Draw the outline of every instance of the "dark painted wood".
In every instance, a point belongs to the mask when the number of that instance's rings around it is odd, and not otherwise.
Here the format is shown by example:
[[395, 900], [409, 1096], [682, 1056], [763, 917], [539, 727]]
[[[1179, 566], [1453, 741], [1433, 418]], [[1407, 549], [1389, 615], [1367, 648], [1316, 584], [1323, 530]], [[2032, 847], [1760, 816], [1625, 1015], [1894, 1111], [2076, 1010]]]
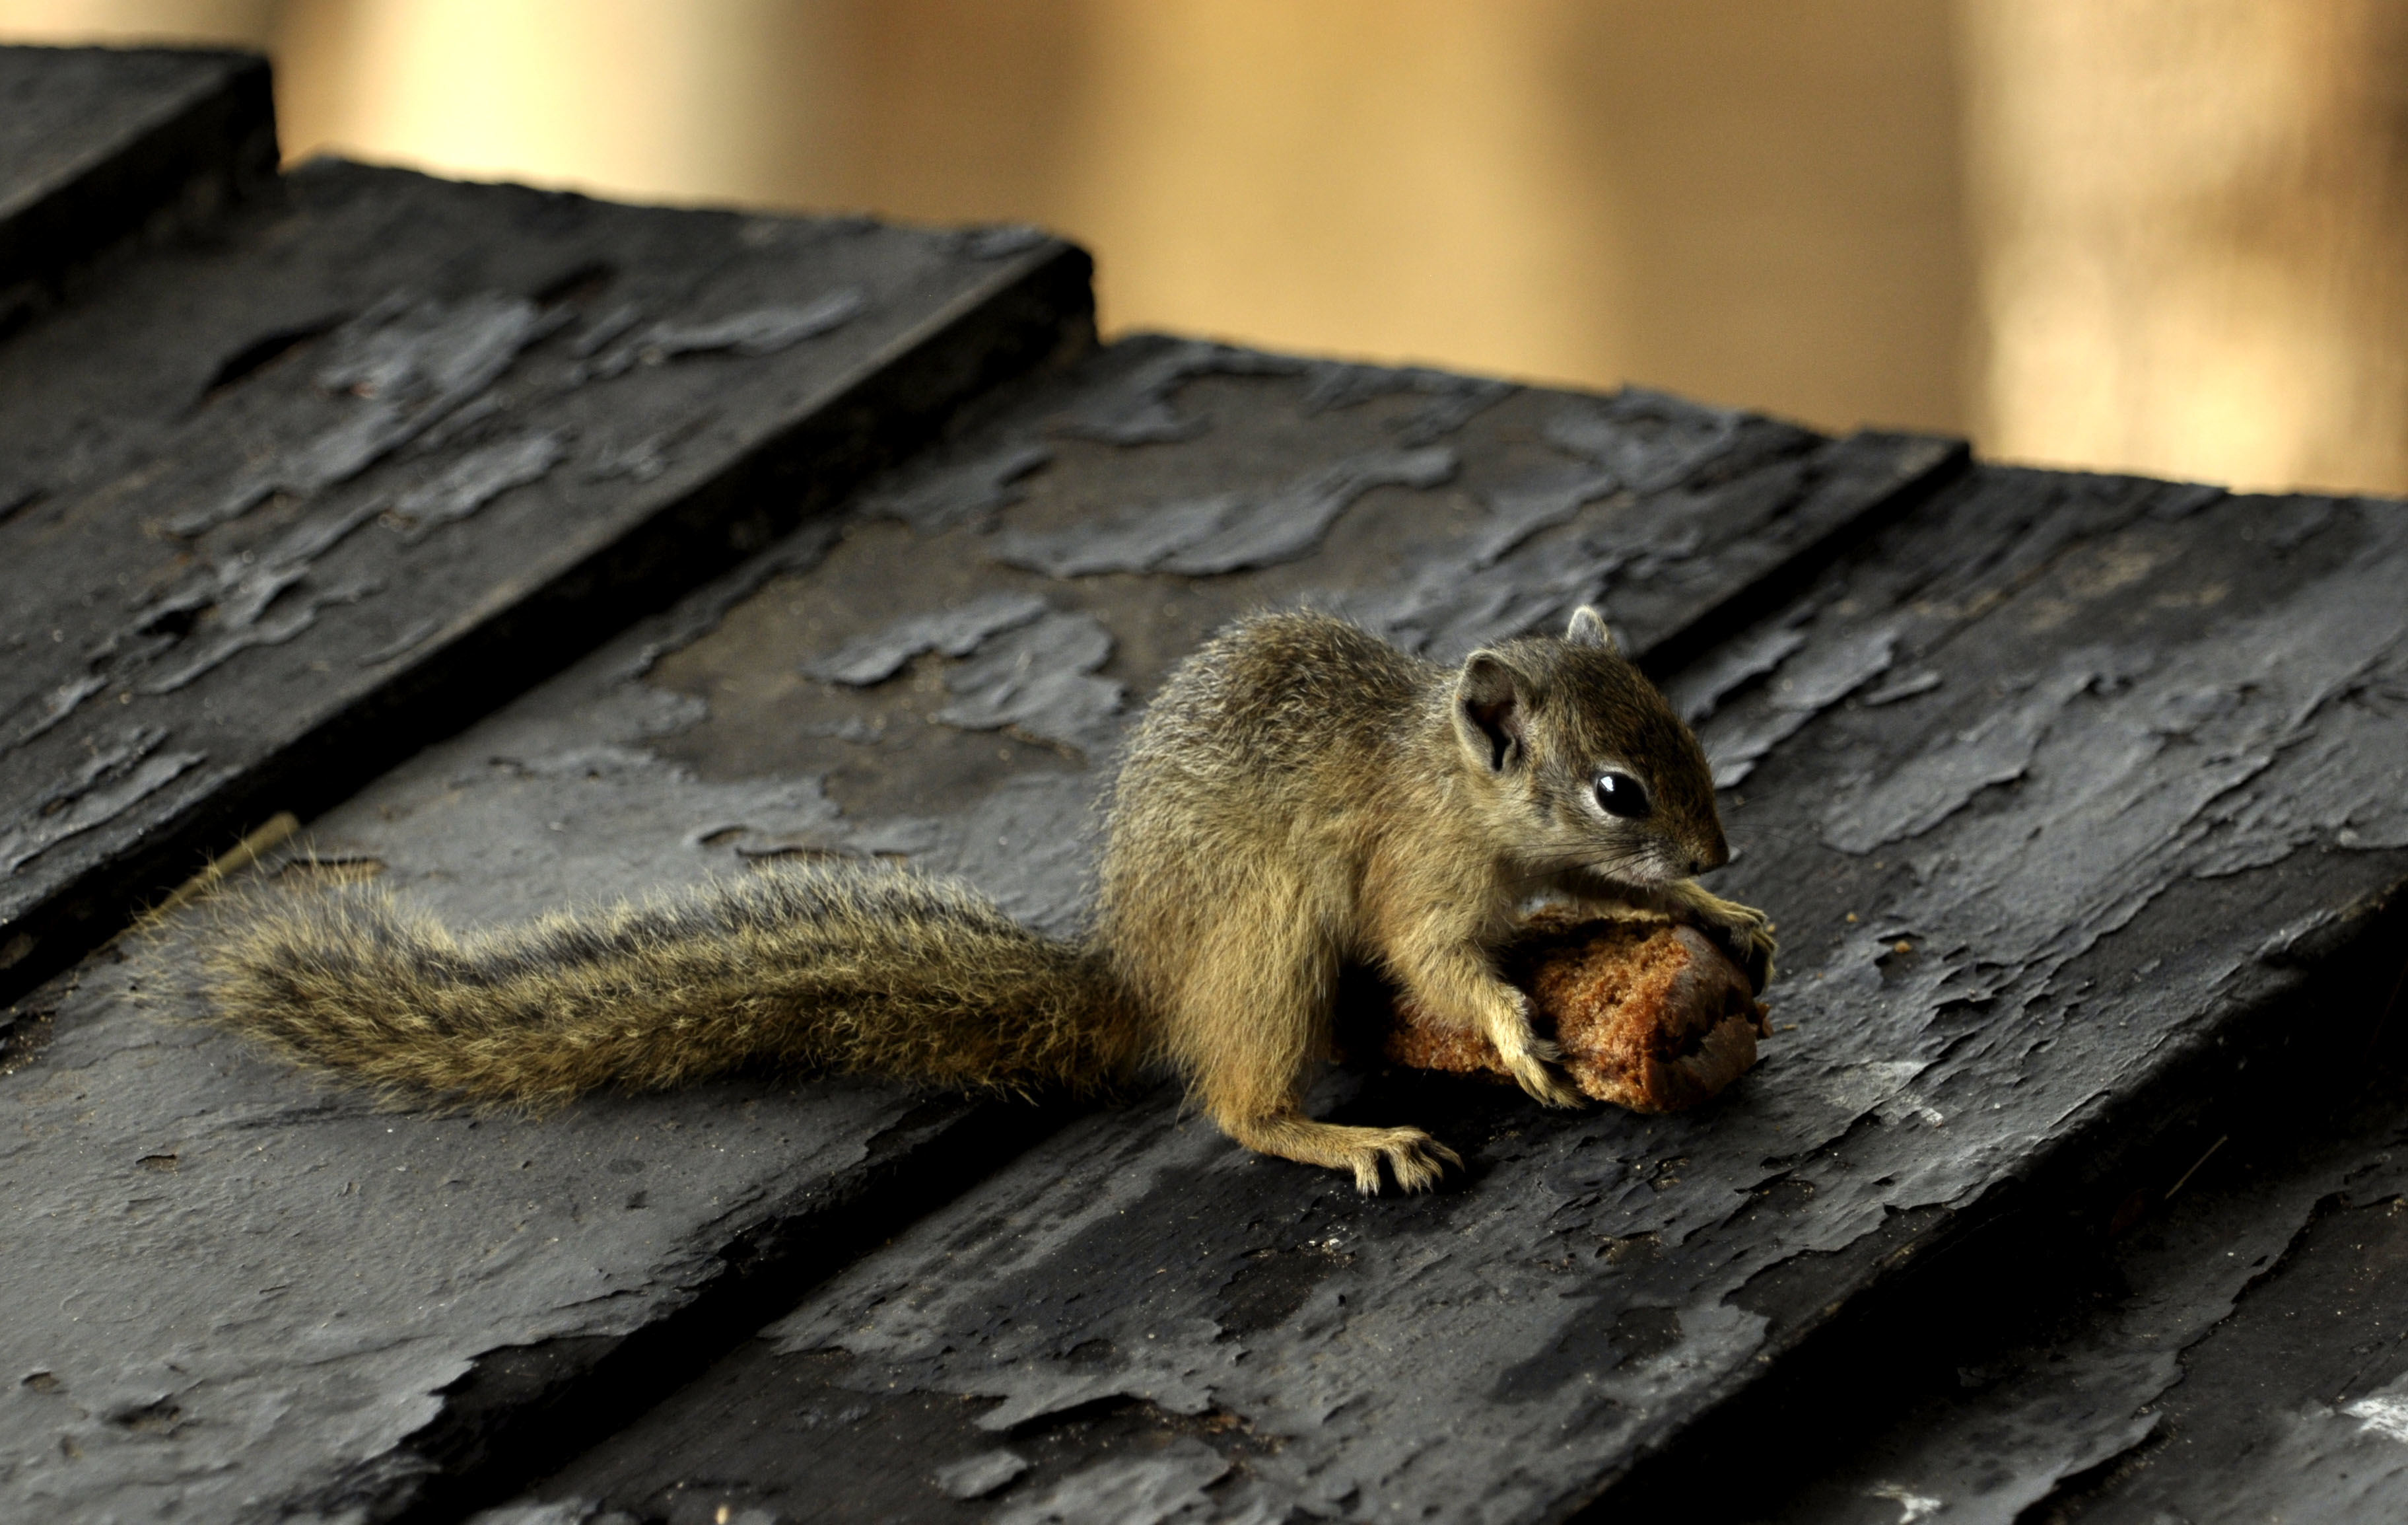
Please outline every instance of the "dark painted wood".
[[[2141, 481], [1982, 468], [1678, 674], [1709, 744], [1736, 782], [1726, 799], [1741, 858], [1723, 878], [1782, 921], [1785, 952], [1767, 1062], [1713, 1107], [1676, 1118], [1543, 1114], [1509, 1089], [1407, 1074], [1341, 1074], [1322, 1102], [1339, 1119], [1427, 1124], [1471, 1159], [1468, 1180], [1434, 1198], [1366, 1201], [1325, 1173], [1243, 1156], [1165, 1100], [1079, 1122], [844, 1274], [694, 1387], [545, 1482], [533, 1495], [661, 1513], [731, 1504], [795, 1515], [1114, 1518], [1133, 1501], [1201, 1518], [1555, 1518], [1673, 1507], [1702, 1454], [1723, 1467], [1818, 1388], [1778, 1385], [1789, 1368], [1827, 1371], [1956, 1309], [2006, 1242], [2037, 1255], [2094, 1236], [2140, 1183], [2171, 1181], [2217, 1116], [2265, 1104], [2264, 1078], [2299, 1042], [2330, 1055], [2361, 1050], [2380, 1008], [2326, 1000], [2317, 977], [2385, 936], [2375, 914], [2408, 875], [2396, 760], [2408, 747], [2408, 512], [2389, 502], [2244, 497]], [[958, 1462], [1001, 1478], [1000, 1448], [1030, 1464], [974, 1503], [949, 1504], [933, 1477]], [[836, 1457], [864, 1490], [829, 1504], [812, 1481]], [[1750, 1427], [1709, 1453], [1690, 1444], [1732, 1414]]]
[[272, 203], [238, 212], [208, 245], [151, 249], [0, 345], [1, 596], [11, 614], [0, 648], [0, 982], [18, 991], [117, 928], [131, 904], [179, 882], [254, 824], [281, 809], [309, 813], [828, 506], [853, 482], [927, 435], [963, 400], [1087, 336], [1086, 256], [1052, 239], [897, 230], [865, 223], [628, 209], [566, 195], [321, 162], [290, 176]]
[[[2201, 1119], [2089, 1231], [2041, 1234], [2026, 1248], [1994, 1242], [1985, 1296], [1934, 1306], [1922, 1341], [1822, 1389], [1826, 1413], [1799, 1413], [1776, 1446], [1732, 1450], [1690, 1473], [1689, 1501], [1713, 1517], [1819, 1525], [1889, 1521], [1918, 1499], [1967, 1518], [2152, 1522], [2171, 1518], [2390, 1519], [2408, 1510], [2408, 1458], [2399, 1434], [2399, 1403], [2408, 1381], [2408, 1213], [2400, 1144], [2408, 1039], [2394, 1012], [2376, 1047], [2299, 1042], [2257, 1082], [2247, 1104]], [[2394, 900], [2385, 932], [2285, 1015], [2313, 1034], [2337, 1011], [2385, 1010], [2401, 987], [2408, 906]]]
[[[784, 853], [879, 854], [968, 876], [1041, 926], [1074, 923], [1083, 904], [1084, 816], [1111, 740], [1164, 670], [1211, 626], [1263, 599], [1353, 598], [1403, 638], [1442, 647], [1558, 619], [1579, 599], [1627, 595], [1636, 640], [1667, 640], [1647, 607], [1690, 621], [1780, 568], [1756, 548], [1797, 521], [1799, 555], [1962, 469], [1944, 441], [1834, 442], [1775, 424], [1638, 395], [1603, 399], [1141, 339], [999, 389], [945, 439], [732, 573], [382, 777], [310, 824], [311, 870], [288, 847], [269, 873], [366, 873], [458, 924], [680, 883]], [[753, 1077], [657, 1098], [599, 1098], [541, 1120], [396, 1110], [282, 1069], [195, 1021], [186, 968], [211, 914], [196, 909], [132, 958], [99, 954], [27, 1004], [0, 1096], [0, 1185], [42, 1229], [7, 1249], [25, 1302], [108, 1304], [108, 1321], [13, 1320], [0, 1336], [0, 1364], [48, 1374], [0, 1391], [0, 1433], [15, 1434], [0, 1510], [213, 1519], [282, 1508], [443, 1519], [578, 1453], [783, 1309], [801, 1287], [897, 1233], [1061, 1119], [1012, 1106], [968, 1107], [896, 1087]], [[1123, 555], [1212, 554], [1229, 571], [1051, 574], [1012, 564], [1124, 520]], [[805, 677], [839, 652], [901, 648], [893, 677], [858, 685]], [[1001, 665], [1046, 702], [1022, 707], [978, 675]], [[404, 566], [413, 543], [378, 525], [365, 544]], [[1150, 1446], [1151, 1426], [1111, 1421], [1091, 1431]], [[979, 598], [1022, 600], [1019, 616], [967, 617]], [[933, 619], [963, 655], [920, 651]], [[1133, 445], [1091, 438], [1103, 426], [1157, 437]], [[1152, 1126], [1145, 1109], [1109, 1115], [1116, 1129]]]
[[162, 234], [193, 234], [208, 228], [235, 201], [272, 181], [278, 154], [266, 61], [229, 52], [0, 47], [0, 330], [54, 300], [56, 284], [74, 267], [113, 241], [152, 226]]
[[[2343, 1330], [2394, 1309], [2387, 1089], [2245, 1191], [2214, 1173], [2315, 1115], [2384, 1020], [2408, 870], [2408, 512], [2401, 505], [1978, 467], [1950, 441], [1812, 432], [1636, 390], [1602, 398], [1151, 338], [1087, 350], [1084, 256], [1021, 228], [914, 234], [860, 222], [652, 211], [331, 164], [246, 192], [265, 84], [245, 62], [59, 54], [122, 99], [61, 180], [99, 206], [30, 287], [0, 361], [0, 977], [33, 992], [0, 1017], [0, 1183], [16, 1316], [0, 1329], [0, 1513], [44, 1518], [452, 1518], [529, 1486], [501, 1519], [1550, 1518], [2055, 1508], [2114, 1519], [2246, 1495], [2298, 1513], [2382, 1507], [2398, 1357]], [[1742, 855], [1717, 886], [1772, 910], [1785, 942], [1767, 1062], [1710, 1109], [1676, 1119], [1541, 1113], [1509, 1087], [1362, 1069], [1333, 1072], [1316, 1103], [1336, 1118], [1428, 1125], [1472, 1161], [1440, 1196], [1365, 1202], [1332, 1174], [1244, 1156], [1160, 1094], [1076, 1116], [765, 1075], [523, 1119], [398, 1108], [280, 1069], [197, 1021], [188, 972], [212, 908], [67, 963], [268, 810], [318, 815], [263, 876], [369, 876], [463, 924], [679, 884], [780, 855], [875, 855], [970, 878], [1034, 925], [1069, 930], [1084, 911], [1094, 799], [1118, 736], [1169, 666], [1238, 611], [1319, 603], [1443, 660], [1596, 599], [1701, 729]], [[1850, 1403], [1914, 1385], [1969, 1316], [2045, 1291], [2059, 1311], [1958, 1403], [1923, 1402], [1885, 1430]], [[2199, 1483], [2166, 1460], [2198, 1445], [2272, 1458]], [[2222, 1241], [2273, 1246], [2262, 1283], [2199, 1260]], [[1834, 1457], [1820, 1492], [1733, 1482], [1753, 1466], [1792, 1479]], [[2089, 1324], [2067, 1312], [2096, 1274], [2128, 1284]], [[2286, 1361], [2274, 1418], [2232, 1390]]]

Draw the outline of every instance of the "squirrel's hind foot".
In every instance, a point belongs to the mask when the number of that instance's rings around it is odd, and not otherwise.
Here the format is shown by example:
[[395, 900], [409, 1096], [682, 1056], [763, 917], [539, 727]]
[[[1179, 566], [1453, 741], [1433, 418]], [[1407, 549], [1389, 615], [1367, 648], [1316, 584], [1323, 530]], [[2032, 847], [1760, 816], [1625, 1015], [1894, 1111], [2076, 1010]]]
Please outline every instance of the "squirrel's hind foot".
[[1369, 1197], [1381, 1193], [1383, 1162], [1400, 1191], [1416, 1192], [1431, 1189], [1449, 1167], [1462, 1168], [1461, 1156], [1420, 1129], [1409, 1127], [1379, 1128], [1321, 1123], [1295, 1114], [1224, 1124], [1224, 1130], [1235, 1141], [1257, 1152], [1311, 1164], [1351, 1171], [1360, 1192]]

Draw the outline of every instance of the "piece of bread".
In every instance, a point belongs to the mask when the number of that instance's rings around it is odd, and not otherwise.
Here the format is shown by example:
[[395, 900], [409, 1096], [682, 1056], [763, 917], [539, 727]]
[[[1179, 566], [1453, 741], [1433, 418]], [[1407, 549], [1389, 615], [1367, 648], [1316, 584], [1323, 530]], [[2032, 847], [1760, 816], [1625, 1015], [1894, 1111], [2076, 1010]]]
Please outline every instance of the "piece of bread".
[[[1501, 973], [1534, 999], [1536, 1029], [1562, 1048], [1561, 1067], [1585, 1095], [1646, 1114], [1693, 1107], [1712, 1098], [1756, 1063], [1757, 1037], [1770, 1035], [1765, 1005], [1756, 1000], [1745, 975], [1707, 937], [1693, 928], [1658, 921], [1582, 920], [1562, 913], [1541, 913], [1500, 957]], [[1383, 1047], [1392, 1063], [1439, 1071], [1507, 1074], [1493, 1044], [1478, 1032], [1439, 1024], [1407, 997], [1399, 999]]]

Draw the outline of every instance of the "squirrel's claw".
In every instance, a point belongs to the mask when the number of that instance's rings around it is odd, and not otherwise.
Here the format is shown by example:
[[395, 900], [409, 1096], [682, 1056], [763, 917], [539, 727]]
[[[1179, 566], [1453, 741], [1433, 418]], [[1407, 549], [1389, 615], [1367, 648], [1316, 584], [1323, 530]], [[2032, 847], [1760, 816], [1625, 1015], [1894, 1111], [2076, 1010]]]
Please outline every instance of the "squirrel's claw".
[[1759, 913], [1749, 911], [1751, 920], [1743, 924], [1726, 928], [1725, 937], [1737, 962], [1750, 982], [1752, 993], [1760, 995], [1772, 979], [1775, 971], [1774, 961], [1778, 946], [1772, 923]]
[[1504, 1063], [1521, 1087], [1544, 1106], [1573, 1109], [1584, 1105], [1587, 1098], [1549, 1062], [1562, 1058], [1559, 1045], [1531, 1030], [1536, 1003], [1525, 991], [1506, 988], [1514, 1002], [1515, 1015], [1511, 1019], [1492, 1019], [1490, 1037]]
[[1698, 891], [1689, 906], [1698, 923], [1746, 974], [1754, 994], [1760, 995], [1775, 975], [1774, 961], [1778, 949], [1774, 925], [1760, 910]]
[[1461, 1156], [1416, 1128], [1399, 1128], [1357, 1129], [1366, 1136], [1349, 1161], [1358, 1191], [1365, 1196], [1378, 1196], [1382, 1189], [1381, 1165], [1384, 1162], [1398, 1189], [1409, 1194], [1432, 1189], [1448, 1167], [1462, 1168]]
[[1544, 1105], [1558, 1108], [1576, 1108], [1585, 1105], [1587, 1099], [1576, 1086], [1532, 1052], [1508, 1061], [1515, 1080], [1525, 1091]]
[[[1383, 1130], [1391, 1136], [1378, 1146], [1378, 1157], [1384, 1159], [1399, 1190], [1409, 1193], [1431, 1190], [1448, 1167], [1462, 1168], [1460, 1155], [1414, 1128], [1399, 1128]], [[1356, 1172], [1357, 1187], [1366, 1195], [1377, 1195], [1381, 1187], [1375, 1166], [1367, 1183], [1364, 1170], [1358, 1165]]]
[[1378, 1128], [1319, 1122], [1292, 1112], [1267, 1116], [1224, 1118], [1223, 1129], [1238, 1142], [1261, 1153], [1350, 1172], [1359, 1191], [1369, 1197], [1382, 1190], [1382, 1165], [1399, 1188], [1408, 1192], [1428, 1190], [1450, 1166], [1460, 1168], [1461, 1157], [1420, 1129], [1409, 1127]]

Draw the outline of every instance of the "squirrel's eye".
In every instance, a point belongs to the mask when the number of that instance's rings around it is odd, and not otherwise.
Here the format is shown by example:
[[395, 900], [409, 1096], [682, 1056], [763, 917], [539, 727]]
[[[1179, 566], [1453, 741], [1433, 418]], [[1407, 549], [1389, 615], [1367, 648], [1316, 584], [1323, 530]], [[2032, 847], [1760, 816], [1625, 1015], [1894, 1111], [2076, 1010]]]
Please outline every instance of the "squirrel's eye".
[[1598, 777], [1595, 785], [1596, 796], [1599, 805], [1609, 815], [1627, 818], [1640, 818], [1649, 814], [1652, 808], [1643, 786], [1628, 774], [1609, 770]]

